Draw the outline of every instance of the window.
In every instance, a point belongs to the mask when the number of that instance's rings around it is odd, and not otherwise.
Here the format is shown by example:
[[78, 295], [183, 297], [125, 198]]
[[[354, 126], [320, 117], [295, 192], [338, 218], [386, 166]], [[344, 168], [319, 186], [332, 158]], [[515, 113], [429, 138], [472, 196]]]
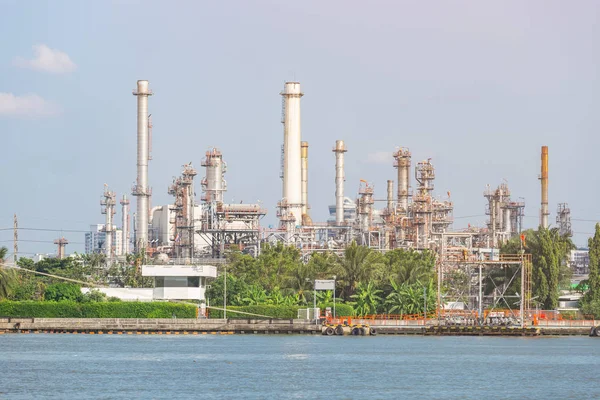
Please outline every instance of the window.
[[187, 277], [187, 286], [190, 287], [199, 287], [200, 285], [200, 277]]

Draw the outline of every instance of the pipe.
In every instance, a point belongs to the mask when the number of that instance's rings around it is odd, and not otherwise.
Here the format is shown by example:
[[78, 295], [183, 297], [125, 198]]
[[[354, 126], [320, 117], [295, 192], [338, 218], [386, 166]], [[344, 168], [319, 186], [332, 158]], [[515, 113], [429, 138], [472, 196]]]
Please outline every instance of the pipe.
[[285, 82], [284, 91], [280, 93], [283, 97], [284, 116], [283, 120], [284, 126], [284, 153], [283, 186], [283, 197], [289, 205], [289, 211], [294, 217], [295, 221], [295, 225], [300, 225], [302, 221], [301, 166], [301, 125], [300, 100], [303, 95], [299, 82]]
[[335, 180], [336, 188], [335, 192], [336, 202], [336, 225], [342, 225], [344, 222], [344, 183], [345, 179], [344, 164], [344, 154], [347, 150], [343, 140], [337, 140], [335, 147], [333, 150], [334, 154], [335, 152], [336, 162], [335, 166], [336, 170]]
[[302, 187], [301, 185], [302, 201], [302, 215], [308, 216], [308, 162], [308, 142], [303, 141], [301, 144], [301, 179]]
[[123, 195], [120, 203], [122, 206], [122, 236], [123, 234], [122, 243], [122, 254], [125, 255], [129, 254], [129, 209], [130, 201], [128, 200], [126, 195]]
[[393, 209], [393, 180], [388, 180], [387, 183], [387, 210], [389, 214], [391, 214]]
[[511, 209], [509, 208], [505, 208], [504, 211], [504, 217], [505, 231], [509, 236], [510, 237], [511, 232], [512, 234], [511, 219]]
[[136, 239], [135, 248], [135, 252], [144, 252], [147, 247], [148, 241], [148, 226], [149, 200], [150, 190], [148, 186], [148, 162], [149, 156], [148, 152], [149, 148], [148, 121], [148, 96], [153, 95], [149, 88], [149, 82], [146, 80], [137, 80], [137, 91], [133, 93], [137, 98], [137, 181], [132, 194], [137, 197]]
[[541, 205], [540, 226], [544, 228], [548, 228], [548, 218], [549, 214], [548, 207], [548, 146], [542, 146], [541, 153], [541, 174], [540, 178], [541, 182]]

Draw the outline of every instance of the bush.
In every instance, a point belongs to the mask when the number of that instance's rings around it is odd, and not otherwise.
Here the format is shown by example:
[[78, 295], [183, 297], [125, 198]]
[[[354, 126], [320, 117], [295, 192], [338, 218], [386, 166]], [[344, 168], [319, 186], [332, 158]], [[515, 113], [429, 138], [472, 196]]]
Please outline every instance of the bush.
[[[354, 316], [354, 310], [352, 306], [348, 304], [340, 303], [335, 302], [337, 303], [335, 305], [336, 317]], [[333, 303], [324, 303], [317, 305], [321, 308], [322, 312], [328, 307], [330, 307], [332, 311], [332, 315], [333, 313]]]
[[[272, 318], [285, 319], [296, 319], [298, 316], [298, 309], [312, 308], [312, 305], [306, 306], [263, 305], [253, 305], [249, 306], [227, 306], [227, 317], [230, 319], [268, 319]], [[353, 307], [347, 304], [336, 303], [336, 316], [353, 316]], [[223, 311], [210, 308], [209, 311], [209, 318], [223, 318]], [[318, 305], [323, 313], [326, 307], [331, 307], [333, 312], [333, 303], [324, 303]], [[239, 311], [258, 315], [251, 315], [236, 313], [234, 311]], [[219, 304], [218, 308], [223, 308]]]
[[50, 301], [61, 301], [65, 300], [70, 301], [78, 301], [82, 299], [82, 294], [79, 286], [74, 284], [68, 283], [56, 283], [48, 286], [45, 290], [44, 295], [44, 299]]
[[[249, 306], [227, 306], [227, 317], [231, 319], [268, 319], [272, 318], [283, 319], [297, 319], [298, 309], [307, 307], [291, 306], [267, 305], [253, 305]], [[223, 311], [209, 308], [209, 318], [223, 318]], [[251, 315], [235, 313], [234, 311], [239, 311], [254, 314], [258, 315]], [[223, 306], [219, 306], [220, 309]], [[262, 315], [263, 317], [257, 316]]]
[[106, 294], [96, 289], [93, 289], [88, 292], [82, 296], [81, 301], [82, 302], [106, 302], [107, 298]]
[[0, 316], [9, 317], [59, 318], [173, 318], [196, 318], [196, 306], [191, 304], [160, 302], [93, 302], [79, 303], [72, 301], [61, 301], [57, 302], [51, 301], [38, 302], [34, 301], [0, 301]]

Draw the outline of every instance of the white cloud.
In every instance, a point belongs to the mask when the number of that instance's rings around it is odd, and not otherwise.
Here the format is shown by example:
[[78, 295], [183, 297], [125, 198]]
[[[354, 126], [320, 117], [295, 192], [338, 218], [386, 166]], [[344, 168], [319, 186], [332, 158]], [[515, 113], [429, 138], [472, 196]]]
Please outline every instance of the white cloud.
[[67, 54], [58, 50], [50, 48], [42, 43], [41, 45], [34, 45], [33, 48], [35, 54], [35, 58], [31, 59], [27, 59], [20, 57], [16, 57], [14, 60], [14, 65], [25, 68], [57, 74], [73, 72], [77, 67]]
[[11, 93], [0, 93], [0, 116], [33, 117], [53, 116], [61, 112], [60, 108], [56, 105], [35, 94], [29, 94], [20, 96], [16, 96]]
[[369, 163], [376, 164], [390, 164], [390, 166], [393, 162], [393, 153], [391, 152], [376, 152], [372, 153], [367, 154], [367, 160], [365, 160]]

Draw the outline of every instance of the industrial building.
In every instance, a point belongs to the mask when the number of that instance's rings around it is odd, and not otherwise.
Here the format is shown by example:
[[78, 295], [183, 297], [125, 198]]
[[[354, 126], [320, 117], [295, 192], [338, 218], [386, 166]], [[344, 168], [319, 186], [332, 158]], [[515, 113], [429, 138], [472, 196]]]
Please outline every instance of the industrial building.
[[[329, 206], [329, 219], [323, 222], [315, 221], [310, 217], [309, 192], [309, 143], [302, 138], [301, 103], [304, 95], [299, 82], [286, 82], [281, 92], [283, 133], [281, 151], [282, 194], [277, 204], [278, 227], [262, 227], [260, 221], [268, 212], [259, 204], [227, 204], [223, 201], [227, 186], [225, 177], [228, 167], [225, 156], [217, 147], [208, 148], [200, 161], [201, 170], [197, 170], [191, 163], [185, 164], [170, 185], [162, 186], [173, 198], [173, 203], [149, 208], [152, 191], [149, 185], [148, 164], [151, 159], [152, 125], [148, 101], [152, 93], [148, 81], [140, 80], [134, 93], [137, 98], [137, 178], [132, 191], [137, 203], [133, 235], [129, 236], [129, 201], [125, 195], [121, 198], [123, 236], [118, 245], [109, 244], [114, 256], [128, 252], [131, 239], [135, 249], [151, 258], [159, 256], [192, 264], [199, 258], [222, 258], [228, 249], [235, 248], [253, 254], [259, 254], [261, 242], [279, 241], [301, 248], [304, 253], [323, 250], [341, 252], [352, 240], [382, 252], [397, 248], [428, 249], [439, 252], [452, 246], [446, 239], [453, 236], [462, 238], [463, 248], [470, 252], [474, 249], [493, 249], [522, 232], [525, 203], [511, 193], [507, 181], [493, 188], [488, 184], [483, 194], [488, 222], [484, 227], [472, 227], [456, 232], [452, 230], [454, 205], [449, 192], [441, 195], [435, 193], [436, 170], [433, 159], [413, 160], [411, 151], [405, 147], [397, 147], [390, 158], [390, 176], [395, 168], [395, 180], [388, 180], [385, 193], [375, 193], [373, 185], [366, 179], [355, 183], [359, 188], [355, 199], [346, 193], [345, 160], [350, 151], [342, 138], [332, 143], [333, 158], [335, 205]], [[548, 147], [542, 146], [540, 226], [548, 226]], [[111, 227], [116, 205], [116, 194], [106, 187], [101, 203], [106, 217], [105, 227]], [[566, 204], [561, 204], [557, 219], [565, 231], [570, 230], [570, 214]], [[197, 174], [203, 175], [199, 182], [202, 194], [198, 199], [195, 195]], [[380, 200], [385, 206], [376, 207]]]

